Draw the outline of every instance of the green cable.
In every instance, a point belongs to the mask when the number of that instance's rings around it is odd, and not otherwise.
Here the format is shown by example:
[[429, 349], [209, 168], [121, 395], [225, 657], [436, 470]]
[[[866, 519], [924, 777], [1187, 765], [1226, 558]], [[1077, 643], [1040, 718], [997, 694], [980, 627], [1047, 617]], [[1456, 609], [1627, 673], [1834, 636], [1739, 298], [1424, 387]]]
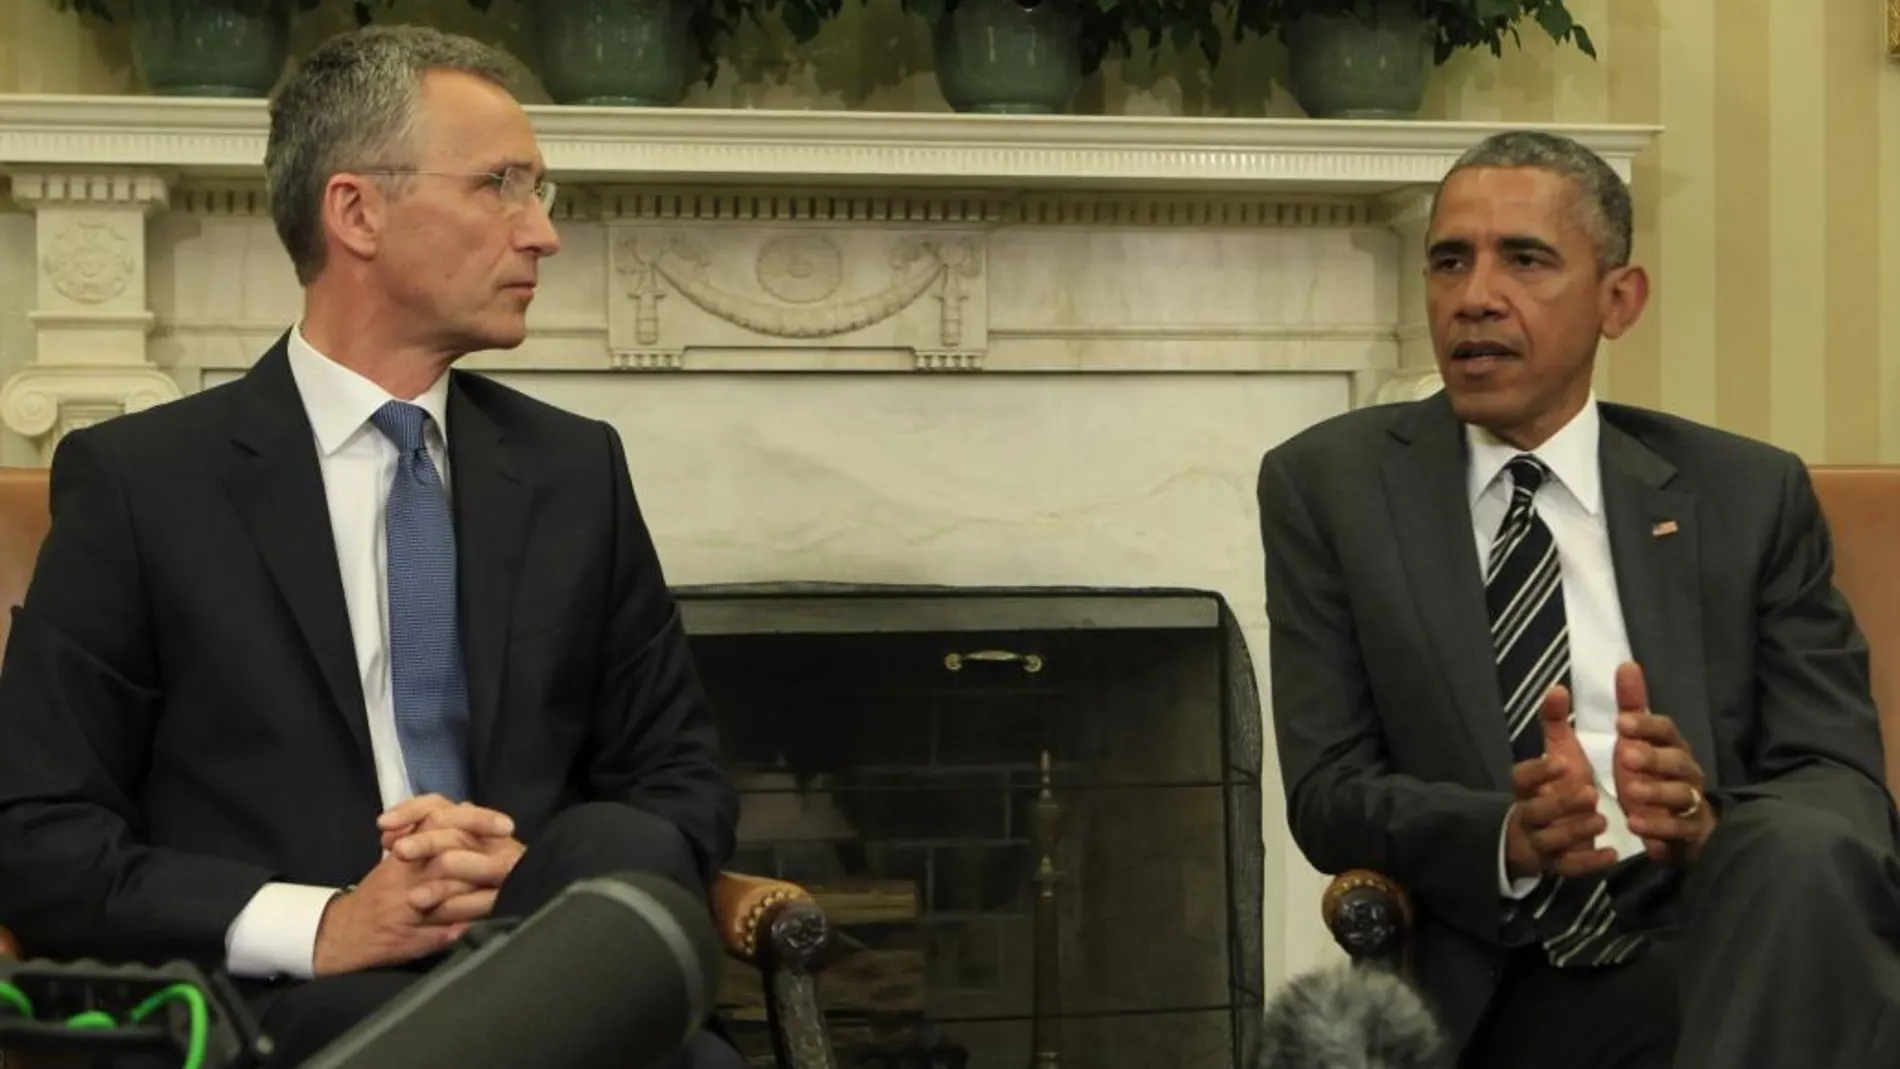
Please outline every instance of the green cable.
[[[208, 1009], [203, 993], [190, 984], [178, 983], [162, 989], [135, 1007], [128, 1016], [128, 1022], [138, 1023], [168, 1002], [184, 1001], [189, 1009], [191, 1031], [186, 1059], [182, 1069], [202, 1069], [208, 1043]], [[0, 1003], [9, 1004], [29, 1020], [36, 1016], [32, 1002], [18, 987], [0, 981]], [[73, 1016], [65, 1022], [68, 1027], [76, 1029], [108, 1029], [116, 1027], [117, 1023], [103, 1011], [88, 1011]]]
[[208, 1038], [208, 1010], [203, 993], [190, 984], [178, 983], [164, 988], [134, 1008], [129, 1015], [130, 1022], [139, 1022], [165, 1003], [183, 1000], [189, 1007], [191, 1031], [188, 1051], [182, 1069], [202, 1069]]
[[33, 1018], [35, 1012], [31, 1000], [17, 987], [9, 983], [0, 983], [0, 1002], [11, 1004], [23, 1016], [29, 1019]]

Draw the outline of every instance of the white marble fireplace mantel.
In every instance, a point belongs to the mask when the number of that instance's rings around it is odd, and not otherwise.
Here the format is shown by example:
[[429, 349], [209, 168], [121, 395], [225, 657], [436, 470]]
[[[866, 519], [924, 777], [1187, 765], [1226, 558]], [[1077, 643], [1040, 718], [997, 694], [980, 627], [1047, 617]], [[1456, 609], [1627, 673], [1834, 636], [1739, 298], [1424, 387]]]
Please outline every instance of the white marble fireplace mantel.
[[[1140, 190], [1181, 194], [1209, 192], [1383, 194], [1432, 184], [1465, 147], [1501, 128], [1491, 124], [1092, 116], [1027, 116], [704, 109], [630, 109], [540, 106], [529, 109], [552, 171], [565, 179], [589, 182], [803, 185], [832, 182], [889, 186]], [[178, 176], [253, 175], [261, 165], [268, 123], [262, 102], [137, 97], [0, 95], [0, 161], [12, 168], [145, 167]], [[1627, 178], [1630, 160], [1659, 130], [1653, 126], [1552, 126], [1594, 148]]]
[[[1245, 629], [1271, 707], [1254, 482], [1261, 452], [1308, 425], [1377, 396], [1399, 396], [1430, 380], [1418, 266], [1430, 189], [1462, 151], [1497, 127], [1457, 123], [530, 108], [561, 198], [556, 213], [564, 250], [544, 263], [526, 345], [465, 363], [620, 431], [645, 511], [673, 583], [812, 581], [916, 584], [1166, 586], [1220, 591]], [[22, 280], [0, 296], [0, 420], [45, 456], [69, 429], [237, 377], [298, 315], [300, 293], [267, 214], [260, 177], [267, 122], [262, 102], [0, 95], [0, 171], [10, 178], [11, 205], [0, 205], [0, 279]], [[1268, 732], [1267, 982], [1326, 959], [1313, 876], [1287, 839]], [[1654, 127], [1558, 127], [1597, 150], [1626, 178]]]
[[[1353, 373], [1362, 399], [1402, 370], [1425, 364], [1407, 260], [1430, 188], [1461, 151], [1496, 127], [1479, 124], [543, 107], [529, 109], [563, 196], [557, 210], [573, 254], [551, 262], [532, 341], [517, 354], [473, 358], [468, 366], [555, 370], [1325, 371]], [[96, 96], [0, 96], [0, 172], [10, 175], [13, 201], [37, 215], [35, 358], [0, 392], [0, 420], [49, 450], [66, 427], [164, 399], [170, 388], [196, 389], [205, 370], [241, 368], [296, 309], [286, 263], [270, 243], [260, 177], [268, 120], [263, 102]], [[1565, 127], [1626, 175], [1653, 127]], [[1205, 271], [1220, 283], [1170, 292], [1181, 279]]]

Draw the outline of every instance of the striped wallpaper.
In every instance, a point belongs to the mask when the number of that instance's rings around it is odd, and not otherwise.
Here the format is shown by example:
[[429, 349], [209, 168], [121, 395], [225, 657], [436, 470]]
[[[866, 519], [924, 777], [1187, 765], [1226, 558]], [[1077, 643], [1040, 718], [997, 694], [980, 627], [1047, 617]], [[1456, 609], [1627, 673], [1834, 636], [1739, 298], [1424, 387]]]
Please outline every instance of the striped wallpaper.
[[1654, 122], [1667, 131], [1638, 162], [1635, 178], [1638, 256], [1650, 269], [1655, 289], [1644, 322], [1605, 356], [1600, 385], [1607, 398], [1657, 407], [1783, 445], [1812, 462], [1900, 462], [1900, 193], [1900, 60], [1886, 56], [1885, 0], [1718, 0], [1688, 0], [1567, 0], [1573, 15], [1596, 32], [1601, 64], [1526, 34], [1525, 48], [1504, 58], [1461, 57], [1443, 71], [1427, 102], [1427, 117], [1534, 122]]
[[[1643, 323], [1605, 355], [1598, 385], [1604, 397], [1661, 408], [1775, 442], [1814, 462], [1900, 462], [1900, 60], [1886, 55], [1885, 0], [1718, 0], [1690, 0], [1567, 0], [1598, 44], [1601, 62], [1553, 45], [1533, 28], [1500, 61], [1485, 53], [1462, 55], [1437, 73], [1422, 118], [1489, 121], [1661, 123], [1667, 131], [1636, 169], [1637, 256], [1651, 268], [1656, 290]], [[813, 44], [821, 74], [788, 78], [781, 68], [757, 68], [695, 92], [695, 101], [720, 104], [942, 108], [929, 78], [922, 30], [894, 13], [848, 5], [848, 17]], [[46, 0], [0, 4], [0, 91], [126, 92], [131, 76], [122, 32], [82, 27]], [[1238, 55], [1209, 80], [1194, 62], [1130, 64], [1128, 85], [1093, 82], [1078, 103], [1088, 110], [1286, 115], [1292, 104], [1255, 82], [1259, 71], [1284, 69], [1271, 53], [1260, 64]], [[498, 0], [490, 17], [478, 20], [463, 0], [432, 0], [417, 6], [446, 27], [482, 33], [519, 52], [526, 43], [520, 0]], [[300, 27], [300, 44], [343, 25]], [[760, 51], [787, 62], [782, 40]]]

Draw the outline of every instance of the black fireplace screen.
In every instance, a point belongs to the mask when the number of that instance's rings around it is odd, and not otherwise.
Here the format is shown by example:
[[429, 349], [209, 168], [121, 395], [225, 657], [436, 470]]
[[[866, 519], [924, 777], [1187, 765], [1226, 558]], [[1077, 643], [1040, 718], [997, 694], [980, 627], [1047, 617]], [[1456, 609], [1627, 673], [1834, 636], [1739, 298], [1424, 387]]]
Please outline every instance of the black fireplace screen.
[[[796, 880], [811, 888], [846, 937], [847, 952], [820, 977], [820, 996], [842, 1066], [990, 1069], [1131, 1069], [1241, 1067], [1252, 1050], [1262, 994], [1261, 718], [1253, 668], [1232, 613], [1217, 593], [1186, 590], [861, 587], [780, 585], [679, 589], [694, 653], [720, 718], [725, 754], [742, 793], [738, 870]], [[749, 1056], [770, 1065], [756, 974], [732, 970], [721, 1000]]]

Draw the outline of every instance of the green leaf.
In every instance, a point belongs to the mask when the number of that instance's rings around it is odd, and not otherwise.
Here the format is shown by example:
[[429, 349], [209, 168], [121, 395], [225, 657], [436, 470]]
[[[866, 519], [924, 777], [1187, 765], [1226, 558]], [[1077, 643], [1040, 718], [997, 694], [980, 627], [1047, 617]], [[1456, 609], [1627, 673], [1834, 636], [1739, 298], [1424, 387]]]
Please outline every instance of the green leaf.
[[1536, 21], [1553, 40], [1561, 42], [1567, 38], [1573, 28], [1573, 19], [1569, 12], [1560, 4], [1548, 4], [1537, 10]]
[[908, 0], [908, 5], [912, 11], [925, 20], [932, 23], [940, 21], [944, 13], [944, 5], [942, 0]]
[[1217, 65], [1220, 61], [1222, 50], [1222, 37], [1218, 27], [1211, 22], [1204, 22], [1200, 29], [1200, 43], [1201, 49], [1211, 65]]
[[1597, 59], [1598, 55], [1593, 42], [1584, 26], [1576, 23], [1573, 27], [1573, 38], [1578, 48], [1584, 53], [1593, 59]]
[[1508, 21], [1521, 14], [1521, 0], [1470, 0], [1474, 15], [1481, 21], [1502, 23]]
[[783, 14], [784, 22], [796, 42], [805, 43], [815, 37], [822, 27], [821, 21], [816, 13], [809, 7], [795, 0], [786, 4]]

